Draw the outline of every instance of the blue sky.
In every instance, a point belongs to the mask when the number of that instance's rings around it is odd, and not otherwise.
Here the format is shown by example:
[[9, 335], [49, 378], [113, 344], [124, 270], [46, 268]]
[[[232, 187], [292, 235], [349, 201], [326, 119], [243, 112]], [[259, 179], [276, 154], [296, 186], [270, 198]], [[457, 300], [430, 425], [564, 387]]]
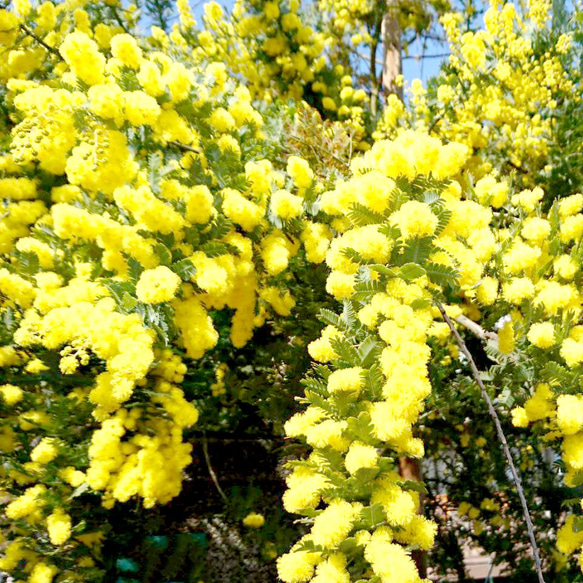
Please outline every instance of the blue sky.
[[428, 58], [422, 59], [410, 58], [423, 54], [423, 46], [419, 40], [408, 48], [410, 57], [403, 60], [403, 74], [406, 80], [410, 81], [416, 78], [421, 78], [424, 82], [429, 78], [435, 76], [438, 72], [441, 65], [447, 57], [441, 56], [448, 51], [444, 45], [432, 41], [428, 43], [425, 48], [425, 55], [440, 55], [440, 58]]

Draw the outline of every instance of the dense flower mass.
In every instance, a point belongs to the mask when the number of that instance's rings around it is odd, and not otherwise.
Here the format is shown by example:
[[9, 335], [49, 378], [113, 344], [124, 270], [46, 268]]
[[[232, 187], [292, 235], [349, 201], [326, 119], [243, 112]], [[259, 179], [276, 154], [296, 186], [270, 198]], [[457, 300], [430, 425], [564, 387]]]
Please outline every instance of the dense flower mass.
[[[285, 428], [290, 437], [303, 437], [315, 450], [306, 461], [294, 468], [284, 502], [289, 510], [316, 517], [311, 531], [279, 563], [280, 578], [287, 583], [311, 580], [311, 570], [304, 568], [307, 551], [317, 566], [344, 555], [342, 549], [353, 531], [362, 541], [344, 562], [356, 554], [365, 558], [381, 581], [420, 581], [414, 562], [398, 543], [428, 548], [432, 545], [436, 526], [417, 514], [419, 493], [403, 486], [391, 454], [423, 457], [423, 444], [412, 432], [430, 390], [427, 366], [431, 352], [427, 344], [437, 313], [431, 298], [436, 286], [445, 284], [448, 277], [464, 282], [465, 290], [476, 286], [482, 274], [469, 234], [478, 230], [488, 238], [492, 212], [473, 212], [474, 201], [462, 199], [460, 184], [447, 178], [457, 175], [466, 161], [468, 150], [456, 144], [445, 145], [423, 134], [405, 133], [393, 142], [378, 141], [368, 153], [352, 162], [352, 176], [322, 195], [322, 209], [333, 216], [347, 216], [330, 246], [325, 261], [331, 269], [327, 290], [345, 303], [342, 316], [325, 315], [328, 326], [308, 350], [320, 364], [306, 381], [308, 408], [291, 419]], [[432, 199], [426, 199], [427, 187], [440, 194]], [[321, 499], [328, 505], [323, 511], [316, 510]], [[394, 554], [394, 562], [385, 558]]]
[[[106, 511], [132, 501], [148, 510], [177, 498], [193, 454], [188, 430], [228, 394], [229, 360], [246, 375], [255, 368], [245, 361], [255, 331], [268, 322], [270, 333], [321, 301], [321, 331], [311, 342], [292, 333], [283, 343], [313, 363], [304, 375], [300, 407], [283, 425], [287, 438], [303, 441], [305, 456], [289, 462], [282, 502], [286, 512], [301, 515], [307, 533], [276, 561], [283, 583], [425, 582], [411, 553], [434, 547], [438, 525], [420, 513], [424, 484], [404, 476], [398, 459], [422, 460], [428, 444], [470, 446], [471, 419], [455, 421], [455, 437], [434, 438], [432, 425], [474, 398], [473, 382], [437, 306], [485, 342], [483, 380], [516, 430], [533, 431], [536, 449], [520, 448], [523, 470], [535, 464], [528, 457], [551, 447], [561, 458], [560, 488], [569, 489], [572, 514], [555, 518], [557, 546], [544, 566], [562, 570], [570, 554], [583, 552], [580, 506], [573, 506], [583, 484], [583, 298], [581, 291], [583, 195], [568, 187], [561, 193], [548, 192], [560, 107], [580, 107], [568, 53], [573, 39], [568, 33], [543, 38], [551, 7], [537, 0], [521, 16], [513, 4], [491, 3], [483, 30], [463, 32], [459, 18], [450, 14], [442, 19], [452, 47], [450, 61], [429, 93], [415, 81], [409, 105], [389, 95], [383, 115], [376, 116], [377, 95], [360, 88], [349, 58], [332, 65], [348, 35], [352, 47], [373, 42], [374, 2], [319, 2], [320, 15], [306, 24], [300, 1], [237, 1], [230, 16], [216, 2], [205, 4], [202, 29], [197, 27], [187, 2], [178, 0], [179, 20], [170, 33], [155, 25], [149, 35], [138, 34], [137, 10], [114, 2], [18, 2], [0, 10], [0, 199], [0, 428], [2, 528], [0, 570], [32, 583], [105, 581], [100, 548], [109, 528]], [[503, 527], [512, 496], [501, 493], [475, 501], [459, 500], [458, 515], [469, 517], [474, 538]], [[268, 515], [248, 511], [238, 518], [251, 536], [271, 533]], [[303, 97], [321, 109], [326, 121], [299, 100]], [[314, 274], [321, 274], [322, 289], [310, 289]], [[460, 388], [460, 398], [447, 399], [449, 387]]]

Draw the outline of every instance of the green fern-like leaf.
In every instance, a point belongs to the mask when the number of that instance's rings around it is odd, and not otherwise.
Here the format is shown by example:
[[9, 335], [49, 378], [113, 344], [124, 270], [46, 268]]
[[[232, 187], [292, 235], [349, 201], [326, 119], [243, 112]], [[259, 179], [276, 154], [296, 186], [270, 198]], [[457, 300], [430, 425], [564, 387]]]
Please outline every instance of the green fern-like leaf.
[[360, 328], [360, 323], [358, 319], [354, 304], [351, 300], [344, 300], [343, 305], [343, 310], [342, 317], [345, 323], [348, 330], [355, 330]]
[[383, 385], [385, 380], [378, 362], [372, 363], [366, 374], [366, 385], [370, 393], [372, 398], [378, 398], [381, 394]]
[[385, 224], [379, 227], [379, 232], [385, 235], [390, 239], [394, 241], [400, 238], [401, 234], [399, 228], [395, 225]]
[[373, 424], [372, 426], [371, 418], [368, 412], [362, 412], [356, 417], [351, 417], [348, 421], [348, 429], [354, 436], [356, 438], [366, 443], [374, 442]]
[[148, 157], [148, 178], [150, 187], [152, 191], [157, 193], [159, 190], [160, 183], [162, 176], [163, 153], [159, 151], [151, 153]]
[[[433, 205], [433, 209], [435, 213], [438, 218], [438, 224], [435, 232], [435, 236], [441, 234], [448, 224], [451, 219], [452, 213], [450, 210], [445, 208], [441, 205], [437, 205]], [[435, 211], [436, 206], [440, 209]]]
[[201, 250], [209, 257], [217, 257], [223, 255], [230, 254], [239, 255], [241, 251], [236, 247], [230, 244], [217, 241], [211, 241], [201, 246]]
[[367, 265], [371, 262], [362, 257], [358, 252], [351, 248], [342, 249], [341, 254], [355, 263], [359, 265]]
[[358, 349], [358, 352], [361, 359], [361, 367], [367, 368], [373, 364], [379, 357], [382, 347], [375, 336], [368, 336], [361, 343]]
[[357, 227], [370, 225], [373, 224], [382, 224], [385, 220], [384, 216], [371, 210], [367, 207], [358, 203], [352, 205], [348, 213], [348, 217], [352, 225]]
[[440, 201], [440, 197], [438, 193], [433, 191], [431, 192], [426, 192], [423, 197], [423, 202], [429, 205], [432, 205], [439, 202]]
[[138, 81], [135, 72], [131, 69], [126, 68], [128, 67], [122, 67], [121, 75], [118, 81], [119, 86], [125, 91], [133, 91], [140, 90], [141, 87]]
[[434, 283], [443, 287], [454, 287], [456, 284], [460, 273], [452, 267], [430, 262], [425, 265], [425, 270], [430, 280]]
[[400, 277], [406, 281], [413, 281], [422, 277], [427, 273], [424, 268], [416, 263], [407, 263], [402, 265], [399, 272]]
[[344, 320], [340, 316], [328, 309], [321, 309], [318, 318], [322, 323], [333, 326], [341, 330], [346, 329], [346, 324]]
[[391, 278], [399, 277], [399, 271], [395, 269], [392, 269], [384, 265], [378, 264], [373, 264], [368, 266], [370, 270], [374, 271], [381, 274]]
[[366, 507], [362, 510], [355, 528], [373, 529], [386, 523], [386, 515], [382, 505], [380, 504], [374, 504], [374, 505]]
[[322, 397], [326, 397], [328, 393], [327, 389], [326, 384], [319, 380], [313, 377], [307, 377], [300, 381], [303, 386], [308, 390]]
[[338, 356], [340, 362], [349, 366], [349, 367], [360, 366], [360, 355], [354, 346], [344, 338], [336, 338], [331, 340], [330, 344]]
[[211, 228], [208, 234], [208, 240], [220, 239], [227, 235], [231, 231], [233, 227], [233, 223], [227, 218], [219, 214], [213, 223]]
[[400, 182], [401, 179], [397, 179], [397, 187], [392, 191], [387, 212], [389, 214], [391, 214], [398, 210], [402, 205], [410, 199], [410, 191], [408, 179], [404, 179]]
[[170, 265], [172, 262], [172, 254], [169, 248], [165, 244], [159, 243], [154, 246], [154, 248], [159, 258], [162, 265]]
[[396, 265], [404, 265], [408, 263], [413, 263], [423, 265], [426, 261], [429, 255], [434, 252], [435, 248], [430, 237], [425, 237], [408, 241], [405, 245], [393, 251], [392, 260]]
[[572, 386], [574, 374], [564, 366], [556, 362], [547, 362], [540, 372], [541, 379], [551, 384], [555, 384], [561, 386]]
[[317, 375], [324, 380], [327, 380], [331, 373], [332, 372], [328, 366], [319, 364], [313, 367], [313, 369], [316, 375]]
[[385, 291], [386, 287], [385, 285], [378, 281], [365, 281], [355, 285], [355, 291], [351, 297], [354, 301], [364, 302], [369, 300], [378, 293]]

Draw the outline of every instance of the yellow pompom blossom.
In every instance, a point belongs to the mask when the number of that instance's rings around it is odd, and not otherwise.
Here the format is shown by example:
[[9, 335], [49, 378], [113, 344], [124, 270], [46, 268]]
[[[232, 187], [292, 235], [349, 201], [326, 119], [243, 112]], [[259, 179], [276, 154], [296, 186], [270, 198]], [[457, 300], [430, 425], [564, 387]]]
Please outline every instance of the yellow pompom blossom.
[[47, 517], [47, 527], [51, 543], [58, 546], [63, 544], [71, 537], [71, 518], [61, 510], [57, 510]]
[[180, 284], [180, 277], [173, 272], [168, 267], [160, 266], [153, 269], [146, 270], [141, 274], [136, 286], [136, 294], [138, 299], [144, 303], [153, 304], [171, 301], [175, 296]]
[[54, 438], [43, 438], [39, 444], [33, 449], [30, 456], [32, 461], [42, 464], [46, 464], [50, 462], [58, 455], [59, 451], [58, 444]]
[[145, 125], [154, 126], [156, 123], [161, 113], [160, 107], [154, 98], [142, 91], [132, 91], [123, 93], [124, 111], [125, 116], [130, 123], [135, 126], [141, 126]]
[[320, 263], [324, 261], [332, 238], [332, 233], [328, 225], [306, 222], [300, 238], [304, 246], [308, 261], [315, 263]]
[[85, 32], [73, 32], [66, 37], [61, 45], [59, 50], [65, 61], [70, 66], [73, 73], [88, 84], [93, 85], [100, 83], [104, 80], [104, 72], [106, 60], [103, 54], [99, 50], [98, 46]]
[[511, 320], [505, 322], [501, 328], [498, 333], [498, 347], [500, 351], [507, 354], [512, 352], [515, 347], [515, 339], [513, 323]]
[[495, 208], [501, 208], [507, 200], [508, 196], [508, 184], [505, 182], [497, 182], [495, 178], [491, 176], [486, 176], [478, 181], [475, 186], [475, 192], [478, 199], [481, 204], [490, 204]]
[[243, 519], [243, 523], [246, 527], [253, 528], [260, 528], [265, 524], [265, 519], [263, 515], [256, 513], [250, 513]]
[[553, 324], [550, 322], [540, 322], [532, 325], [527, 335], [528, 340], [535, 346], [542, 349], [547, 349], [551, 347], [555, 344], [555, 330]]
[[[321, 496], [320, 494], [329, 484], [329, 480], [323, 475], [315, 472], [307, 468], [296, 468], [286, 479], [286, 483], [288, 487], [283, 497], [283, 504], [285, 509], [289, 512], [300, 512], [306, 508], [314, 508], [319, 504]], [[286, 433], [290, 436], [298, 436], [305, 432], [309, 426], [315, 423], [318, 419], [312, 415], [310, 420], [309, 409], [306, 413], [307, 418], [300, 419], [294, 418], [293, 422], [291, 420], [286, 423]], [[297, 427], [300, 423], [303, 427]], [[290, 422], [297, 426], [290, 425]]]
[[428, 206], [422, 203], [415, 201], [407, 201], [393, 216], [393, 221], [399, 228], [405, 239], [416, 237], [430, 236], [434, 233], [438, 223], [438, 219]]
[[0, 386], [0, 397], [5, 404], [9, 406], [13, 406], [20, 402], [23, 397], [23, 393], [22, 389], [13, 385], [8, 384], [6, 385]]
[[583, 343], [571, 338], [566, 338], [561, 345], [560, 354], [566, 363], [570, 368], [574, 368], [582, 363], [583, 363]]
[[327, 384], [328, 391], [331, 393], [344, 392], [352, 392], [358, 394], [363, 386], [363, 369], [359, 367], [353, 367], [355, 368], [350, 368], [338, 370], [332, 373], [328, 379]]
[[340, 332], [333, 326], [329, 324], [322, 332], [320, 338], [319, 338], [308, 345], [308, 352], [313, 359], [319, 362], [328, 362], [337, 356], [331, 344], [331, 340], [341, 336]]
[[356, 442], [353, 442], [350, 447], [346, 455], [345, 462], [347, 471], [352, 475], [356, 474], [361, 469], [372, 469], [377, 466], [379, 455], [375, 447]]
[[342, 553], [336, 553], [331, 555], [324, 561], [318, 564], [316, 568], [315, 576], [312, 580], [312, 582], [319, 583], [331, 582], [336, 583], [348, 583], [350, 580], [350, 575], [347, 569], [347, 561], [346, 556]]
[[404, 548], [389, 541], [387, 536], [373, 536], [372, 540], [366, 545], [365, 556], [372, 566], [373, 571], [380, 579], [383, 583], [393, 581], [400, 581], [404, 583], [417, 583], [421, 582], [417, 569], [413, 560], [406, 552]]
[[562, 395], [557, 398], [557, 424], [564, 435], [573, 435], [583, 428], [583, 397], [575, 395]]
[[298, 217], [302, 214], [302, 201], [301, 197], [292, 194], [284, 190], [279, 190], [271, 195], [271, 211], [277, 216], [283, 219], [290, 219]]
[[526, 427], [532, 422], [540, 420], [544, 420], [555, 415], [555, 406], [552, 400], [554, 396], [548, 385], [544, 383], [537, 386], [533, 396], [525, 401], [524, 407], [515, 407], [512, 411], [512, 422], [515, 427]]
[[42, 561], [34, 566], [32, 570], [28, 579], [29, 583], [51, 583], [58, 570], [56, 566], [47, 564]]
[[307, 161], [297, 156], [290, 156], [287, 163], [287, 172], [293, 179], [296, 185], [300, 188], [306, 188], [310, 186], [313, 180], [314, 175]]
[[535, 286], [529, 278], [513, 278], [503, 285], [503, 296], [506, 301], [511, 304], [521, 304], [524, 300], [532, 298], [535, 293]]
[[332, 501], [332, 502], [315, 520], [312, 528], [310, 537], [316, 545], [326, 548], [332, 548], [336, 547], [345, 539], [352, 528], [353, 523], [356, 516], [356, 509], [348, 502], [342, 500]]
[[315, 565], [320, 561], [319, 553], [302, 551], [297, 551], [279, 557], [277, 561], [278, 573], [280, 579], [285, 583], [307, 583], [311, 579], [314, 572]]
[[494, 278], [490, 277], [484, 277], [480, 282], [477, 288], [476, 293], [476, 297], [480, 303], [486, 306], [492, 305], [496, 300], [498, 296], [498, 291], [499, 285], [498, 281]]
[[583, 545], [583, 532], [574, 530], [574, 516], [569, 516], [563, 526], [559, 530], [557, 534], [557, 547], [559, 551], [566, 554], [570, 554], [572, 553]]
[[125, 65], [135, 69], [139, 68], [142, 61], [142, 52], [139, 46], [138, 46], [135, 38], [128, 34], [118, 34], [113, 37], [110, 42], [111, 50], [113, 56], [121, 61]]
[[46, 488], [42, 485], [37, 485], [26, 489], [22, 495], [8, 504], [5, 509], [6, 516], [11, 519], [14, 520], [32, 515], [38, 515], [43, 503], [42, 497], [46, 492]]
[[265, 209], [261, 206], [247, 199], [240, 193], [233, 189], [226, 189], [223, 193], [223, 211], [227, 217], [247, 231], [251, 231], [259, 224], [265, 213]]

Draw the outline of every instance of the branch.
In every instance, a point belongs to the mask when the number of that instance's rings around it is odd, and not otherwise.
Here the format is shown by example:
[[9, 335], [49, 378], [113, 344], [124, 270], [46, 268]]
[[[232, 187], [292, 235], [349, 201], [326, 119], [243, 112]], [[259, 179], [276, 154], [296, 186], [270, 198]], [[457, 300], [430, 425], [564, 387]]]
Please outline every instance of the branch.
[[377, 83], [376, 64], [377, 64], [376, 57], [377, 50], [378, 46], [378, 40], [375, 35], [375, 37], [371, 45], [370, 52], [371, 50], [369, 68], [370, 66], [371, 92], [371, 113], [374, 119], [376, 118], [377, 110], [377, 102], [378, 98], [379, 90]]
[[498, 436], [503, 448], [504, 453], [507, 459], [510, 470], [515, 483], [522, 507], [532, 548], [539, 583], [545, 583], [542, 571], [541, 562], [535, 537], [533, 525], [524, 493], [520, 476], [516, 468], [503, 430], [498, 415], [481, 379], [479, 371], [472, 356], [467, 347], [445, 310], [441, 303], [435, 302], [442, 316], [452, 332], [458, 345], [468, 361], [474, 378], [488, 407], [489, 413], [494, 422]]
[[451, 53], [442, 53], [444, 54], [420, 55], [406, 55], [402, 57], [403, 60], [412, 59], [416, 59], [414, 60], [420, 61], [424, 59], [443, 58], [449, 57]]
[[225, 493], [222, 489], [218, 481], [217, 475], [212, 467], [210, 458], [208, 450], [208, 444], [207, 440], [206, 435], [204, 435], [202, 441], [203, 452], [209, 473], [217, 490], [225, 502], [227, 502], [228, 498]]
[[364, 61], [368, 61], [369, 63], [373, 63], [377, 65], [383, 65], [383, 62], [375, 58], [371, 58], [370, 56], [365, 55], [361, 53], [357, 50], [351, 47], [348, 47], [348, 49], [352, 54], [361, 59]]
[[497, 341], [499, 336], [495, 333], [484, 330], [481, 326], [464, 315], [460, 315], [454, 319], [460, 324], [469, 330], [475, 335], [482, 340], [486, 341], [491, 340]]
[[30, 37], [44, 48], [51, 54], [55, 55], [59, 60], [64, 61], [63, 57], [56, 48], [49, 45], [43, 40], [24, 24], [20, 23], [20, 28], [26, 35]]
[[437, 116], [433, 121], [431, 125], [428, 129], [427, 134], [428, 132], [428, 136], [433, 131], [441, 120], [441, 116]]

